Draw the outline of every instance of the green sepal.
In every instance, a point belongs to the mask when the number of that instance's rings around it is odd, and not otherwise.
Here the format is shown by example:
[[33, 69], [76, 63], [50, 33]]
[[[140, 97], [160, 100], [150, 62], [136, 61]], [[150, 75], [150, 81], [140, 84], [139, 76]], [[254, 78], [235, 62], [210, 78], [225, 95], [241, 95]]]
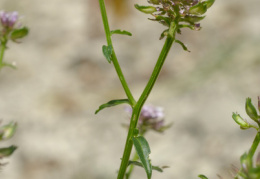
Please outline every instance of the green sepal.
[[207, 7], [208, 8], [209, 8], [214, 4], [215, 0], [205, 0], [207, 1], [203, 1], [206, 3]]
[[118, 99], [116, 100], [112, 100], [106, 103], [99, 106], [99, 109], [96, 110], [95, 113], [96, 114], [101, 110], [105, 108], [114, 106], [125, 103], [131, 104], [130, 103], [128, 99]]
[[5, 148], [0, 148], [0, 158], [5, 157], [7, 157], [11, 155], [17, 148], [17, 147], [12, 145], [12, 146]]
[[190, 16], [184, 16], [186, 17], [180, 20], [183, 21], [188, 22], [192, 24], [193, 24], [198, 22], [204, 19], [206, 16], [192, 16], [188, 15]]
[[[166, 166], [161, 166], [163, 167], [156, 166], [152, 166], [152, 170], [155, 170], [159, 172], [163, 172], [163, 169], [168, 168], [170, 167]], [[137, 161], [133, 161], [129, 160], [128, 165], [133, 165], [138, 166], [143, 168], [143, 167], [142, 163]]]
[[152, 166], [149, 158], [149, 154], [151, 153], [149, 145], [146, 139], [142, 136], [137, 136], [139, 137], [134, 137], [132, 138], [135, 148], [140, 160], [141, 160], [142, 165], [146, 172], [147, 176], [148, 179], [151, 179], [152, 173]]
[[115, 34], [126, 35], [131, 36], [133, 35], [129, 32], [124, 30], [117, 29], [115, 30], [110, 31], [111, 35]]
[[171, 20], [169, 17], [165, 17], [160, 15], [155, 15], [155, 19], [150, 19], [148, 20], [158, 21], [162, 24], [168, 27], [170, 26]]
[[11, 33], [10, 37], [11, 39], [12, 40], [16, 42], [17, 39], [20, 39], [28, 35], [29, 31], [30, 30], [26, 27], [24, 27], [22, 28], [13, 30]]
[[203, 179], [209, 179], [204, 175], [201, 174], [197, 176], [200, 178]]
[[103, 44], [102, 49], [103, 54], [109, 63], [111, 63], [112, 57], [113, 48], [112, 45], [107, 45], [109, 46], [104, 45]]
[[190, 50], [188, 50], [187, 46], [182, 42], [178, 40], [175, 40], [175, 42], [181, 45], [183, 49], [184, 50], [190, 52]]
[[135, 4], [135, 8], [140, 11], [147, 14], [151, 14], [157, 11], [155, 7], [151, 6], [140, 6], [137, 4]]
[[248, 116], [256, 122], [259, 123], [258, 118], [257, 110], [256, 109], [252, 103], [251, 100], [251, 98], [247, 98], [246, 100], [245, 109]]
[[201, 15], [205, 13], [206, 13], [207, 9], [207, 3], [205, 2], [201, 2], [203, 3], [199, 3], [193, 6], [189, 9], [189, 12], [190, 14]]
[[10, 123], [1, 127], [0, 130], [0, 140], [5, 140], [9, 139], [13, 136], [15, 132], [17, 127], [17, 123], [13, 122]]

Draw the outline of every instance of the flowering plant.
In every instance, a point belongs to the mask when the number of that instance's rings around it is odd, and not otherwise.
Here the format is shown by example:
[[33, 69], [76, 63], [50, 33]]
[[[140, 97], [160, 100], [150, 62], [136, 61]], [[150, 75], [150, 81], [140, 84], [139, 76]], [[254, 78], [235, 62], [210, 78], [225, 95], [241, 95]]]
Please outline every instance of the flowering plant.
[[[0, 45], [1, 49], [0, 54], [0, 70], [4, 67], [6, 66], [14, 68], [15, 66], [12, 64], [8, 64], [10, 63], [3, 62], [4, 54], [4, 53], [7, 48], [7, 44], [9, 40], [10, 40], [17, 43], [18, 42], [17, 40], [22, 38], [26, 36], [29, 32], [27, 27], [23, 26], [19, 23], [19, 17], [18, 12], [14, 11], [15, 12], [10, 12], [0, 11]], [[10, 122], [10, 123], [6, 125], [0, 126], [0, 141], [8, 140], [8, 139], [12, 138], [15, 132], [17, 127], [17, 123], [15, 122]], [[16, 146], [12, 145], [11, 146], [2, 148], [0, 148], [0, 159], [2, 159], [6, 157], [9, 157], [17, 148]], [[0, 166], [5, 165], [2, 163], [0, 163]]]
[[[145, 6], [135, 5], [135, 8], [144, 13], [151, 14], [154, 18], [149, 20], [156, 21], [166, 26], [168, 28], [162, 32], [160, 39], [166, 38], [165, 42], [151, 76], [138, 100], [135, 100], [130, 90], [123, 74], [115, 53], [112, 42], [111, 36], [115, 34], [126, 35], [132, 36], [130, 32], [123, 30], [110, 30], [107, 17], [104, 0], [99, 0], [100, 8], [107, 41], [107, 45], [103, 45], [102, 50], [105, 57], [108, 62], [113, 64], [123, 88], [127, 97], [126, 99], [115, 99], [101, 105], [95, 113], [96, 113], [105, 108], [127, 103], [131, 109], [131, 116], [129, 128], [121, 163], [118, 174], [117, 179], [129, 178], [133, 170], [134, 165], [140, 166], [144, 168], [148, 179], [152, 178], [152, 170], [162, 171], [163, 167], [162, 168], [152, 165], [149, 158], [150, 148], [148, 143], [144, 136], [145, 132], [151, 129], [157, 131], [162, 131], [168, 127], [163, 124], [162, 111], [157, 108], [148, 107], [144, 105], [156, 81], [171, 47], [174, 42], [178, 43], [182, 46], [184, 50], [188, 51], [187, 47], [180, 41], [175, 38], [176, 33], [181, 33], [181, 29], [187, 27], [193, 30], [199, 30], [200, 28], [199, 22], [205, 17], [204, 15], [208, 8], [210, 8], [214, 2], [214, 0], [207, 0], [203, 1], [193, 0], [149, 0], [150, 6]], [[135, 147], [136, 151], [133, 160], [129, 160], [133, 146]], [[127, 172], [128, 165], [130, 167]]]
[[10, 12], [0, 11], [1, 30], [0, 31], [0, 43], [1, 47], [0, 56], [0, 71], [4, 66], [8, 66], [14, 68], [16, 67], [12, 64], [7, 63], [3, 62], [4, 53], [7, 47], [8, 40], [12, 40], [14, 42], [18, 43], [18, 40], [27, 36], [29, 31], [27, 27], [23, 26], [19, 23], [19, 19], [18, 12], [14, 11], [15, 12]]

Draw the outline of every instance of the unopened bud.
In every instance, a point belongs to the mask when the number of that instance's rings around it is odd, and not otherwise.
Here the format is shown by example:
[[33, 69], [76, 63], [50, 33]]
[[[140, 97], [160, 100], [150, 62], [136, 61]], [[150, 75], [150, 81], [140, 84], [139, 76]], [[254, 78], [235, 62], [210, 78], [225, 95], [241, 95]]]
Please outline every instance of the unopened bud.
[[140, 6], [136, 4], [135, 3], [135, 8], [140, 11], [147, 14], [151, 14], [155, 12], [157, 12], [157, 11], [156, 7], [150, 6]]
[[189, 9], [189, 13], [192, 14], [200, 15], [204, 14], [207, 10], [207, 3], [205, 2], [201, 2], [203, 3], [199, 3], [194, 6], [193, 6]]
[[237, 124], [240, 125], [241, 128], [244, 129], [250, 128], [250, 125], [238, 114], [237, 113], [233, 113], [232, 117]]
[[3, 126], [0, 128], [0, 140], [5, 140], [11, 138], [13, 136], [15, 132], [17, 127], [17, 123], [11, 122], [10, 124]]
[[250, 118], [254, 120], [255, 122], [259, 123], [258, 119], [258, 115], [256, 109], [252, 103], [251, 100], [251, 98], [248, 98], [247, 97], [245, 106], [246, 112]]

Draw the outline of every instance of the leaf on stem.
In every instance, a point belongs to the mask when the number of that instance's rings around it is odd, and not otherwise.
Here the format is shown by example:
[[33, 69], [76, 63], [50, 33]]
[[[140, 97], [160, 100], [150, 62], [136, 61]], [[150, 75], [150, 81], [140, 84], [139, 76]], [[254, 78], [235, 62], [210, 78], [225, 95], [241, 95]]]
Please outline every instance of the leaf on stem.
[[133, 35], [129, 32], [124, 30], [116, 29], [118, 30], [114, 30], [110, 31], [111, 35], [115, 34], [126, 35], [131, 36]]
[[198, 175], [199, 178], [204, 179], [209, 179], [204, 175]]
[[24, 28], [16, 29], [14, 31], [13, 30], [11, 34], [11, 38], [15, 43], [16, 41], [16, 40], [24, 37], [28, 35], [29, 31], [30, 30], [26, 27], [22, 27]]
[[190, 52], [190, 50], [188, 50], [187, 46], [182, 42], [178, 40], [175, 40], [175, 42], [181, 45], [183, 49], [184, 50]]
[[12, 146], [5, 148], [0, 148], [0, 158], [5, 157], [7, 157], [11, 155], [17, 148], [17, 147], [12, 145]]
[[106, 103], [99, 106], [99, 109], [96, 110], [95, 113], [96, 114], [101, 110], [105, 108], [114, 106], [125, 103], [131, 104], [130, 103], [128, 99], [118, 99], [116, 100], [112, 100]]
[[147, 176], [148, 179], [151, 179], [152, 171], [152, 166], [149, 158], [149, 154], [151, 153], [149, 145], [146, 139], [142, 136], [137, 136], [139, 137], [134, 137], [132, 138], [133, 142], [134, 145], [137, 153], [141, 161], [142, 165], [146, 172]]
[[[165, 168], [170, 168], [167, 166], [161, 166], [163, 167], [156, 166], [152, 166], [152, 170], [155, 170], [159, 172], [163, 172], [164, 167]], [[143, 167], [142, 163], [137, 161], [132, 161], [130, 159], [128, 165], [133, 165], [141, 167]]]
[[111, 63], [112, 58], [112, 54], [113, 48], [111, 45], [105, 46], [107, 45], [103, 45], [102, 48], [103, 54], [109, 63]]

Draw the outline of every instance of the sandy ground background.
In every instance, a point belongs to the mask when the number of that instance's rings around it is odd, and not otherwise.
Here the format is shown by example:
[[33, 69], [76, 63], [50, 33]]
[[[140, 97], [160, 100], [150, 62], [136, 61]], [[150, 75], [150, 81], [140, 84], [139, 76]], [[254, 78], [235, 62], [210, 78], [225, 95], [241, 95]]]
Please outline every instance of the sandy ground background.
[[[0, 171], [0, 178], [7, 179], [115, 179], [126, 138], [126, 130], [120, 126], [129, 119], [122, 106], [104, 110], [97, 115], [93, 114], [99, 105], [112, 99], [124, 98], [125, 96], [112, 65], [107, 63], [101, 52], [102, 45], [106, 43], [97, 0], [0, 0], [0, 8], [9, 11], [17, 10], [23, 17], [22, 21], [30, 28], [30, 35], [19, 45], [10, 43], [4, 59], [9, 62], [16, 62], [18, 69], [14, 70], [6, 68], [1, 71], [0, 80], [0, 117], [4, 122], [17, 121], [19, 125], [16, 135], [9, 141], [1, 143], [1, 147], [14, 144], [20, 147], [8, 160], [9, 164]], [[256, 105], [260, 87], [260, 10], [260, 0], [217, 0], [215, 4], [207, 13], [206, 19], [202, 21], [202, 30], [198, 32], [186, 30], [178, 38], [188, 45], [192, 53], [184, 52], [177, 43], [170, 53], [159, 79], [147, 103], [164, 108], [167, 123], [174, 123], [173, 127], [163, 134], [150, 133], [146, 136], [150, 144], [152, 164], [157, 165], [167, 165], [171, 167], [163, 173], [153, 172], [153, 178], [170, 179], [178, 178], [187, 179], [196, 178], [201, 172], [212, 179], [217, 178], [216, 173], [230, 179], [229, 171], [231, 163], [239, 167], [239, 158], [250, 146], [255, 134], [253, 130], [241, 131], [231, 118], [232, 112], [238, 112], [245, 117], [244, 104], [246, 97], [251, 97]], [[114, 46], [121, 65], [134, 96], [138, 98], [151, 72], [163, 44], [158, 38], [164, 27], [159, 24], [147, 20], [148, 16], [137, 11], [133, 8], [134, 3], [145, 4], [142, 0], [116, 1], [110, 0], [107, 8], [111, 29], [124, 29], [133, 33], [133, 37], [121, 36], [113, 36]], [[132, 178], [141, 179], [146, 177], [144, 170], [136, 168]]]

